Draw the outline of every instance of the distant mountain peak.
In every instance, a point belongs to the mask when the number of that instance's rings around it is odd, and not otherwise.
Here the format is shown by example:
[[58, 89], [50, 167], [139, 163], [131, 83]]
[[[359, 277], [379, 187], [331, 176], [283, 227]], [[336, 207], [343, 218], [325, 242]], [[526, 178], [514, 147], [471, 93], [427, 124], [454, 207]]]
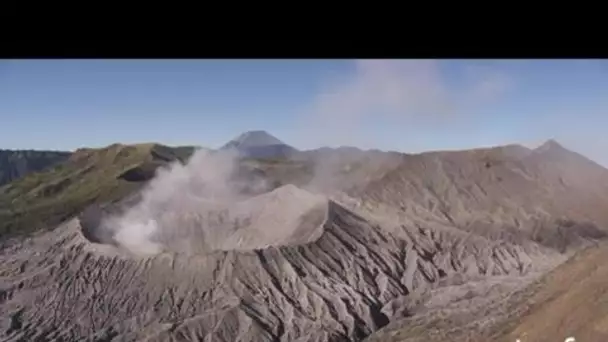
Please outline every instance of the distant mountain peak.
[[563, 163], [565, 163], [565, 161], [569, 161], [569, 163], [585, 163], [579, 165], [583, 165], [587, 163], [592, 163], [603, 168], [605, 167], [591, 158], [587, 156], [575, 151], [565, 147], [559, 143], [554, 139], [550, 139], [535, 149], [533, 151], [533, 155], [539, 156], [539, 157]]
[[247, 157], [261, 158], [270, 157], [284, 157], [292, 155], [298, 150], [286, 144], [277, 138], [265, 131], [261, 130], [253, 130], [242, 133], [238, 136], [224, 145], [220, 150], [237, 150], [240, 155]]
[[541, 145], [532, 151], [536, 153], [547, 154], [547, 153], [552, 155], [555, 154], [563, 155], [565, 153], [574, 153], [559, 143], [554, 139], [550, 139], [546, 141]]
[[542, 152], [543, 151], [544, 151], [552, 149], [563, 149], [565, 148], [554, 139], [550, 139], [546, 141], [535, 150]]
[[282, 145], [286, 145], [282, 141], [265, 131], [261, 130], [251, 130], [253, 131], [248, 131], [241, 134], [229, 142], [224, 146], [237, 147], [254, 147], [263, 146]]

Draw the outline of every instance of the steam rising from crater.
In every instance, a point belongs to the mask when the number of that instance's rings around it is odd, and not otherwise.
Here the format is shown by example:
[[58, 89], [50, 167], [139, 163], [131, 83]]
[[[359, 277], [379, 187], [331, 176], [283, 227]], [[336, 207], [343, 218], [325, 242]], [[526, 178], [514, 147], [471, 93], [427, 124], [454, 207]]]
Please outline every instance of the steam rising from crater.
[[187, 164], [175, 163], [166, 168], [159, 169], [156, 176], [143, 191], [141, 201], [122, 214], [106, 218], [101, 225], [102, 229], [112, 232], [114, 241], [122, 247], [138, 254], [155, 254], [165, 251], [188, 253], [203, 253], [215, 250], [264, 248], [268, 246], [310, 242], [322, 233], [322, 225], [327, 216], [327, 200], [323, 196], [311, 194], [292, 185], [287, 185], [271, 191], [271, 184], [265, 178], [243, 169], [239, 164], [236, 154], [228, 151], [214, 152], [200, 150], [195, 152]]
[[199, 217], [205, 212], [216, 209], [220, 206], [234, 203], [244, 198], [241, 187], [245, 185], [257, 191], [265, 191], [269, 186], [263, 178], [252, 178], [240, 181], [234, 178], [236, 169], [236, 155], [230, 152], [214, 153], [204, 150], [197, 150], [185, 165], [178, 162], [172, 164], [167, 168], [159, 168], [156, 175], [143, 191], [141, 201], [121, 215], [109, 217], [102, 223], [103, 227], [114, 231], [114, 238], [117, 243], [133, 251], [143, 253], [159, 253], [163, 247], [163, 240], [178, 233], [183, 227], [178, 226], [184, 222], [178, 222], [178, 218]]

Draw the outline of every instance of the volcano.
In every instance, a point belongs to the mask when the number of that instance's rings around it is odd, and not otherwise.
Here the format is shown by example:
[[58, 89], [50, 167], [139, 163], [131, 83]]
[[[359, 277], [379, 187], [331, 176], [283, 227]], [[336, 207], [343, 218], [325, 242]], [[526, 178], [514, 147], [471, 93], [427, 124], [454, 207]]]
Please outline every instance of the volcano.
[[265, 159], [280, 158], [287, 158], [298, 152], [296, 149], [286, 144], [277, 138], [266, 132], [261, 130], [244, 132], [221, 147], [220, 150], [225, 150], [234, 151], [240, 156], [246, 158], [261, 158]]

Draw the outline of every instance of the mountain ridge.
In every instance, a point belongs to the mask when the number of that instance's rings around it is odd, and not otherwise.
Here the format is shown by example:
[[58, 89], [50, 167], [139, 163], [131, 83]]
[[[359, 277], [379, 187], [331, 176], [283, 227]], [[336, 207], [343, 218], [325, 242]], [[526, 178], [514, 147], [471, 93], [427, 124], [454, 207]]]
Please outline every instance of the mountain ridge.
[[48, 167], [65, 160], [69, 157], [70, 152], [45, 150], [12, 150], [0, 149], [0, 186], [9, 183], [14, 180], [22, 177], [30, 173], [40, 171]]
[[[305, 151], [301, 159], [237, 159], [233, 184], [262, 181], [266, 187], [243, 193], [244, 200], [208, 214], [179, 200], [176, 212], [160, 202], [165, 224], [178, 239], [158, 233], [155, 242], [168, 244], [158, 253], [142, 257], [118, 249], [94, 231], [102, 218], [133, 206], [131, 199], [155, 174], [154, 170], [184, 159], [173, 149], [159, 145], [114, 145], [101, 150], [84, 150], [55, 170], [29, 176], [0, 188], [0, 204], [19, 199], [24, 212], [44, 218], [47, 213], [38, 213], [32, 208], [54, 208], [62, 223], [24, 239], [10, 239], [0, 254], [0, 273], [5, 279], [0, 291], [0, 303], [6, 308], [3, 318], [21, 323], [4, 331], [4, 340], [106, 338], [159, 341], [208, 339], [246, 342], [261, 341], [360, 341], [365, 340], [421, 341], [431, 327], [441, 327], [441, 332], [462, 331], [472, 321], [481, 332], [490, 321], [501, 322], [522, 308], [511, 301], [519, 298], [516, 294], [579, 251], [608, 238], [608, 170], [563, 152], [535, 153], [517, 146], [410, 154], [350, 149], [324, 149], [317, 153]], [[185, 247], [185, 242], [199, 247], [201, 241], [213, 241], [211, 251]], [[102, 202], [108, 204], [91, 216], [77, 214]], [[319, 196], [328, 200], [299, 207], [299, 200]], [[230, 234], [199, 232], [202, 227], [217, 227]], [[59, 204], [49, 198], [70, 198], [76, 194], [83, 197]], [[63, 184], [66, 179], [79, 181], [81, 185]], [[196, 159], [202, 168], [211, 160]], [[174, 193], [179, 196], [188, 186]]]
[[40, 171], [26, 175], [0, 187], [0, 238], [5, 239], [14, 235], [51, 227], [72, 216], [76, 215], [88, 205], [116, 200], [141, 187], [154, 176], [157, 168], [175, 161], [186, 162], [194, 149], [189, 147], [173, 148], [158, 144], [139, 144], [133, 145], [113, 144], [103, 148], [93, 149], [80, 149], [68, 155], [64, 162], [55, 164]]

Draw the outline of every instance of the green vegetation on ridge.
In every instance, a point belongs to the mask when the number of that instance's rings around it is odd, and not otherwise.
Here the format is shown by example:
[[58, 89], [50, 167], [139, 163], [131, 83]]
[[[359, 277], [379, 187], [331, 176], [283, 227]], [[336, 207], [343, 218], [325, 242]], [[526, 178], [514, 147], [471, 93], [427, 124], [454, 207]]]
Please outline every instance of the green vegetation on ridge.
[[[196, 148], [189, 146], [170, 147], [158, 144], [144, 144], [130, 145], [114, 144], [100, 149], [86, 148], [76, 150], [63, 162], [54, 164], [39, 172], [33, 172], [0, 187], [0, 241], [10, 238], [52, 228], [64, 221], [80, 213], [91, 205], [101, 205], [118, 201], [137, 191], [153, 177], [159, 167], [166, 166], [175, 161], [186, 163]], [[272, 187], [290, 183], [300, 186], [310, 181], [313, 173], [311, 162], [278, 157], [276, 158], [244, 158], [239, 161], [239, 169], [256, 174], [272, 181]]]
[[53, 227], [61, 222], [79, 213], [89, 205], [113, 202], [118, 200], [138, 189], [153, 177], [157, 168], [175, 161], [185, 162], [194, 151], [194, 147], [180, 147], [174, 148], [156, 144], [123, 145], [116, 144], [100, 149], [78, 149], [64, 162], [55, 165], [40, 172], [33, 173], [0, 187], [0, 240]]

